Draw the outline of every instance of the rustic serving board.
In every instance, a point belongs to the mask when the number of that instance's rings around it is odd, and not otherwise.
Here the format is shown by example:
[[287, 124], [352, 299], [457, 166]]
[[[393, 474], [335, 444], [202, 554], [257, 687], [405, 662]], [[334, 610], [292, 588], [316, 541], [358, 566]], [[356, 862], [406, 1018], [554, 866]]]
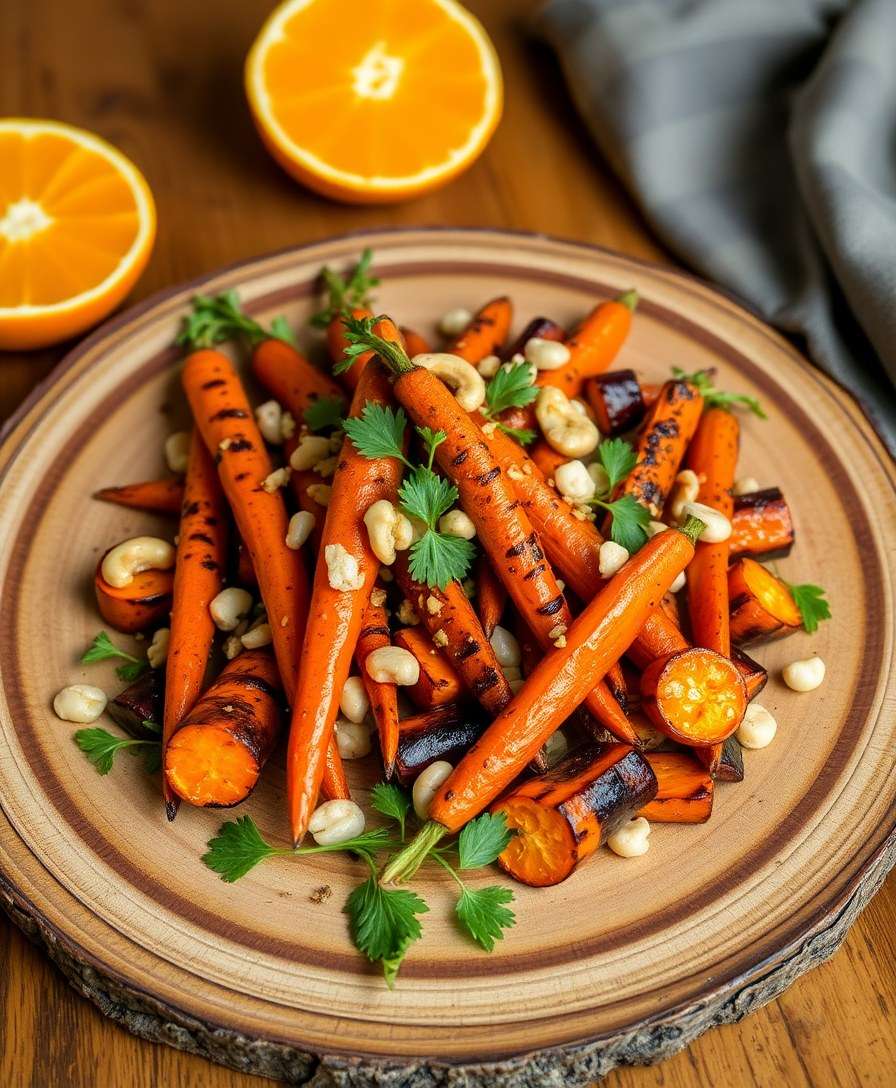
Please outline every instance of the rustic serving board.
[[[7, 426], [0, 454], [0, 900], [14, 920], [41, 942], [77, 988], [130, 1030], [239, 1068], [312, 1085], [575, 1087], [622, 1063], [658, 1061], [715, 1023], [738, 1019], [832, 952], [896, 859], [896, 719], [893, 675], [896, 473], [853, 402], [806, 363], [790, 346], [726, 297], [681, 274], [589, 247], [505, 231], [413, 230], [344, 238], [260, 259], [155, 297], [103, 327], [68, 356]], [[284, 311], [300, 328], [313, 308], [313, 280], [321, 263], [349, 264], [365, 243], [376, 249], [380, 308], [429, 334], [441, 311], [511, 293], [521, 323], [539, 312], [569, 323], [600, 298], [636, 286], [644, 299], [619, 362], [659, 379], [672, 367], [718, 366], [720, 385], [759, 395], [771, 420], [744, 419], [741, 470], [783, 488], [796, 513], [798, 547], [779, 567], [791, 581], [819, 580], [827, 588], [836, 620], [757, 652], [773, 676], [761, 700], [779, 717], [779, 735], [770, 749], [746, 753], [747, 780], [718, 790], [713, 820], [702, 827], [655, 826], [647, 856], [625, 861], [603, 851], [554, 890], [516, 889], [518, 925], [491, 956], [468, 944], [453, 928], [446, 876], [426, 872], [422, 888], [433, 909], [393, 992], [352, 948], [340, 906], [363, 871], [343, 857], [268, 861], [229, 887], [198, 861], [225, 814], [184, 809], [167, 826], [155, 783], [127, 758], [101, 779], [69, 739], [75, 728], [54, 718], [49, 705], [59, 687], [83, 679], [117, 690], [111, 667], [77, 663], [100, 624], [91, 603], [90, 576], [98, 554], [112, 541], [165, 526], [151, 517], [96, 503], [88, 495], [101, 486], [147, 478], [162, 471], [161, 438], [185, 423], [173, 334], [192, 294], [234, 288], [262, 321]], [[273, 842], [285, 840], [282, 761], [276, 756], [256, 793], [243, 807]], [[790, 693], [777, 677], [782, 663], [816, 651], [828, 662], [828, 679], [813, 695]], [[377, 776], [373, 759], [351, 766], [360, 799]]]

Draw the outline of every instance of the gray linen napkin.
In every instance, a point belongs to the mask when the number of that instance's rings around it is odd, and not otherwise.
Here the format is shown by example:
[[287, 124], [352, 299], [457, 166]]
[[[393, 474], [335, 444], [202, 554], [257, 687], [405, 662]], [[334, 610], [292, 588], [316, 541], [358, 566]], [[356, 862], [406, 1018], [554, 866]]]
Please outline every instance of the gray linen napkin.
[[550, 0], [535, 19], [538, 32], [556, 49], [577, 106], [605, 156], [632, 192], [665, 244], [700, 273], [734, 291], [780, 330], [805, 337], [810, 356], [828, 373], [855, 394], [892, 451], [896, 451], [896, 181], [896, 0], [621, 0]]

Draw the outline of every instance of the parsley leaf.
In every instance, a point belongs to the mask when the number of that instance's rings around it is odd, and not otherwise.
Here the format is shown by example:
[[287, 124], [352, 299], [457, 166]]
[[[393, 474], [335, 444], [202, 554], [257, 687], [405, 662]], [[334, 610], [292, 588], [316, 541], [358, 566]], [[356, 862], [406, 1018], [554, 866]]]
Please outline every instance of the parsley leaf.
[[374, 331], [379, 322], [388, 320], [384, 315], [361, 318], [356, 318], [347, 313], [342, 319], [348, 346], [344, 350], [344, 358], [334, 365], [333, 372], [338, 375], [349, 369], [354, 363], [357, 357], [369, 351], [375, 352], [394, 373], [403, 373], [415, 368], [401, 345], [383, 338]]
[[279, 315], [271, 321], [270, 332], [272, 338], [280, 340], [288, 344], [294, 348], [298, 348], [298, 342], [295, 334], [285, 317], [283, 315]]
[[536, 439], [537, 434], [534, 430], [526, 428], [514, 428], [498, 422], [498, 429], [503, 433], [514, 439], [521, 445], [525, 446], [530, 444]]
[[[158, 751], [160, 747], [159, 742], [134, 738], [121, 738], [100, 727], [78, 730], [74, 735], [75, 742], [101, 775], [106, 775], [111, 771], [115, 756], [120, 750], [149, 745]], [[152, 759], [147, 758], [147, 770], [156, 769], [152, 767]]]
[[373, 786], [370, 799], [372, 808], [382, 815], [395, 821], [399, 824], [402, 842], [404, 841], [406, 820], [411, 807], [411, 802], [407, 794], [396, 784], [380, 782]]
[[237, 293], [231, 290], [212, 297], [199, 295], [193, 298], [191, 312], [183, 319], [182, 328], [174, 343], [189, 349], [212, 346], [223, 341], [244, 337], [253, 346], [267, 339], [280, 339], [296, 347], [295, 337], [285, 318], [281, 316], [274, 319], [270, 330], [266, 330], [261, 324], [243, 313]]
[[428, 460], [427, 468], [431, 470], [434, 460], [436, 450], [447, 438], [446, 434], [443, 430], [434, 431], [426, 426], [415, 428], [426, 449]]
[[476, 551], [471, 541], [446, 535], [428, 529], [419, 540], [412, 545], [409, 554], [409, 568], [411, 575], [416, 581], [444, 590], [450, 582], [463, 580], [469, 572]]
[[486, 812], [466, 824], [461, 832], [457, 842], [459, 857], [459, 866], [461, 870], [475, 869], [492, 863], [505, 849], [513, 837], [513, 832], [507, 827], [504, 813], [490, 813]]
[[765, 420], [767, 416], [757, 398], [748, 395], [732, 393], [716, 389], [713, 383], [714, 369], [705, 369], [689, 374], [681, 368], [673, 367], [672, 374], [674, 379], [691, 383], [696, 387], [703, 397], [704, 403], [707, 407], [716, 407], [729, 410], [733, 407], [742, 407], [751, 412], [759, 418]]
[[452, 483], [423, 466], [417, 466], [404, 481], [399, 489], [398, 494], [404, 512], [410, 516], [418, 518], [429, 528], [434, 530], [439, 518], [453, 506], [458, 498], [458, 490]]
[[123, 659], [127, 664], [117, 667], [116, 672], [119, 678], [124, 681], [133, 681], [149, 668], [148, 661], [140, 659], [118, 648], [111, 640], [105, 631], [101, 631], [96, 635], [87, 651], [82, 655], [81, 663], [92, 663], [112, 659]]
[[310, 430], [314, 432], [338, 427], [342, 425], [345, 403], [342, 398], [327, 396], [317, 397], [304, 411], [303, 419]]
[[596, 504], [609, 512], [611, 516], [610, 538], [634, 555], [647, 541], [647, 528], [651, 520], [650, 512], [630, 495], [625, 495], [612, 502], [606, 502], [599, 500], [593, 500]]
[[156, 734], [162, 734], [162, 727], [160, 724], [148, 719], [143, 719], [141, 723], [146, 730]]
[[359, 453], [366, 458], [394, 457], [407, 464], [402, 448], [407, 418], [402, 408], [395, 409], [372, 402], [365, 403], [361, 418], [350, 418], [345, 420], [343, 426], [346, 433]]
[[803, 584], [797, 585], [789, 584], [789, 588], [802, 617], [803, 627], [809, 633], [815, 633], [821, 621], [831, 618], [831, 612], [829, 603], [825, 597], [825, 590], [821, 587], [811, 584]]
[[472, 889], [465, 886], [455, 908], [459, 922], [474, 940], [487, 952], [492, 952], [496, 941], [502, 939], [504, 935], [503, 930], [514, 926], [516, 921], [515, 913], [506, 906], [515, 899], [513, 893], [508, 887], [492, 886], [480, 889]]
[[391, 988], [401, 964], [411, 944], [421, 937], [421, 926], [417, 916], [428, 912], [429, 908], [423, 900], [414, 893], [403, 889], [385, 889], [379, 884], [374, 874], [349, 895], [345, 908], [350, 920], [350, 927], [356, 947], [372, 961], [382, 961], [386, 982]]
[[486, 401], [484, 413], [488, 418], [493, 418], [509, 408], [527, 406], [536, 400], [539, 391], [533, 380], [532, 367], [527, 361], [502, 365], [488, 382], [486, 388]]
[[121, 681], [132, 682], [138, 678], [149, 669], [149, 665], [147, 661], [137, 661], [116, 667], [116, 674]]
[[231, 883], [245, 875], [258, 863], [268, 857], [291, 852], [287, 850], [278, 850], [270, 846], [263, 838], [257, 826], [250, 816], [246, 815], [222, 824], [217, 835], [208, 842], [209, 851], [202, 857], [202, 861], [226, 882]]
[[371, 304], [371, 290], [380, 283], [379, 279], [371, 275], [369, 271], [373, 258], [373, 251], [369, 248], [365, 248], [357, 264], [348, 279], [326, 266], [321, 271], [321, 279], [328, 295], [327, 305], [311, 317], [310, 322], [314, 327], [325, 328], [338, 313], [357, 308], [368, 308]]
[[607, 494], [612, 494], [616, 487], [621, 482], [629, 475], [636, 465], [638, 457], [637, 453], [629, 443], [620, 438], [603, 440], [597, 448], [598, 459], [608, 475]]

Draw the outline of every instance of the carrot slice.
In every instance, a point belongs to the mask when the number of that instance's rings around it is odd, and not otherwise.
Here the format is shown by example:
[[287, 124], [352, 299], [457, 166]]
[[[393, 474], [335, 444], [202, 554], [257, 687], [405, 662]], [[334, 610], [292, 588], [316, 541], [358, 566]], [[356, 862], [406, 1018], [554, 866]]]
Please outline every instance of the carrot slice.
[[738, 669], [730, 659], [712, 650], [694, 646], [655, 660], [642, 674], [641, 683], [642, 706], [653, 724], [667, 736], [680, 743], [691, 746], [719, 745], [736, 730], [743, 718], [747, 703], [745, 683]]
[[590, 379], [585, 386], [586, 399], [592, 410], [599, 429], [605, 436], [614, 437], [632, 430], [641, 424], [647, 411], [639, 382], [634, 371], [625, 369], [605, 373]]
[[795, 530], [789, 506], [778, 488], [771, 488], [735, 497], [732, 519], [732, 533], [728, 541], [731, 559], [743, 555], [770, 558], [787, 556], [791, 551], [795, 538]]
[[125, 633], [141, 632], [166, 620], [171, 608], [174, 574], [171, 570], [148, 570], [138, 573], [125, 587], [114, 587], [105, 581], [101, 572], [103, 556], [97, 565], [94, 580], [94, 586], [98, 609], [104, 621], [118, 631]]
[[656, 777], [658, 787], [655, 797], [636, 813], [652, 822], [667, 822], [692, 824], [706, 822], [711, 816], [714, 793], [714, 781], [709, 772], [689, 754], [677, 752], [649, 752], [645, 757]]
[[728, 571], [728, 593], [731, 608], [730, 621], [731, 639], [739, 646], [780, 637], [792, 633], [802, 627], [802, 617], [788, 585], [753, 559], [743, 558], [736, 561]]
[[445, 760], [452, 763], [465, 754], [486, 728], [487, 722], [478, 711], [453, 703], [431, 708], [424, 712], [402, 720], [400, 727], [396, 768], [398, 779], [402, 785], [409, 786], [426, 767], [438, 760]]
[[130, 508], [161, 514], [179, 514], [182, 506], [184, 489], [183, 481], [177, 477], [167, 479], [153, 480], [115, 487], [104, 488], [94, 493], [94, 498]]

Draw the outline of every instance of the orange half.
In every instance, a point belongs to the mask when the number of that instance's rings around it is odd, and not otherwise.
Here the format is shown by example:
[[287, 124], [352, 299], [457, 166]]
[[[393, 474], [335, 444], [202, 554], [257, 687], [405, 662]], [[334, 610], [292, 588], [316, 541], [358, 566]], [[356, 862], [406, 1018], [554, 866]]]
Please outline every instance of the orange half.
[[88, 132], [56, 122], [15, 118], [0, 120], [0, 292], [0, 349], [27, 349], [45, 346], [78, 334], [105, 317], [129, 292], [148, 261], [155, 235], [155, 209], [149, 187], [137, 168], [115, 148]]
[[317, 192], [350, 202], [367, 203], [398, 201], [441, 185], [468, 167], [484, 148], [500, 119], [503, 87], [498, 59], [489, 37], [476, 19], [455, 0], [288, 0], [269, 17], [248, 55], [245, 72], [246, 88], [255, 123], [269, 151], [288, 172]]

